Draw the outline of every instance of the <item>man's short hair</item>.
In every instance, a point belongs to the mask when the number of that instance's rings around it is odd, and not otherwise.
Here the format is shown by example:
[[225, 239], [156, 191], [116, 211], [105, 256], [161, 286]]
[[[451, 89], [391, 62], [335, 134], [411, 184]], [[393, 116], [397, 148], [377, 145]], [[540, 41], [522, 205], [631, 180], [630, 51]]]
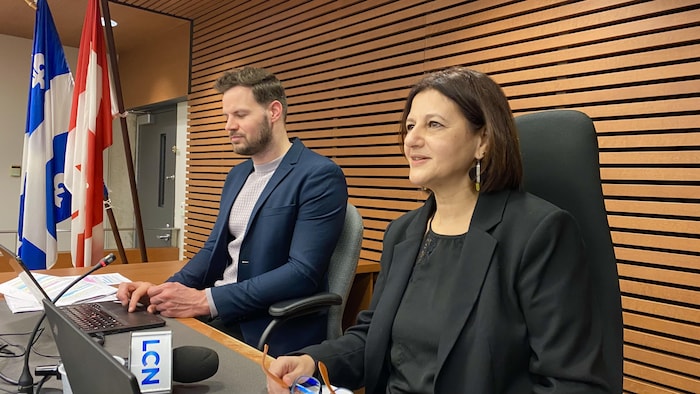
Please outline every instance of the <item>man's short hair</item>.
[[247, 67], [227, 71], [216, 80], [214, 87], [218, 92], [222, 94], [230, 89], [238, 86], [242, 86], [250, 88], [256, 101], [262, 106], [266, 106], [276, 100], [282, 104], [283, 110], [283, 117], [286, 118], [287, 112], [287, 101], [284, 89], [278, 78], [273, 74], [265, 69], [252, 67]]

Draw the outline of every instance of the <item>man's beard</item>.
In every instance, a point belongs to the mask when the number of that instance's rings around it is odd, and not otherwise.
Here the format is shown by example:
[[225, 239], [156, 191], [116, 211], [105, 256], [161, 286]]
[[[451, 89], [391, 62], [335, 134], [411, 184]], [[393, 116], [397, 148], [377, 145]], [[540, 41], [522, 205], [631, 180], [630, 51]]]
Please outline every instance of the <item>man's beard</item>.
[[272, 128], [269, 121], [269, 119], [266, 115], [263, 120], [259, 124], [259, 131], [257, 139], [250, 141], [246, 140], [249, 144], [233, 145], [233, 149], [235, 153], [246, 156], [252, 156], [266, 149], [272, 140]]

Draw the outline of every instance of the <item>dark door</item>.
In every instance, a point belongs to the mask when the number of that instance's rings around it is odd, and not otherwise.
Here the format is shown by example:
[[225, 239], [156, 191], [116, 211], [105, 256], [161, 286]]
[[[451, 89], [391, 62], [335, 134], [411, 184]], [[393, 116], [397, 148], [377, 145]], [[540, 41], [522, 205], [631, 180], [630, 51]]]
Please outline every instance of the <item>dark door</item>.
[[173, 104], [152, 111], [147, 115], [141, 115], [138, 120], [137, 186], [144, 230], [144, 236], [147, 247], [168, 247], [177, 245], [177, 234], [172, 231], [174, 215], [175, 171], [177, 107]]

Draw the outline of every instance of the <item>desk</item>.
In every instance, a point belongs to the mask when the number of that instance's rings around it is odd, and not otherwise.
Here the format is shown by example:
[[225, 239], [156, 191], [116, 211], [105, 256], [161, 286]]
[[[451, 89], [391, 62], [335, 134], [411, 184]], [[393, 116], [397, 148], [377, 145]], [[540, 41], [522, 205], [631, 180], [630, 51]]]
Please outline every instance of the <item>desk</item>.
[[[369, 307], [374, 285], [380, 268], [379, 263], [365, 260], [359, 260], [355, 277], [347, 300], [343, 318], [343, 330], [353, 325], [359, 312]], [[160, 284], [177, 271], [184, 265], [185, 261], [167, 261], [165, 262], [157, 262], [122, 264], [117, 261], [99, 271], [101, 273], [118, 272], [132, 280], [142, 280]], [[61, 276], [76, 275], [86, 271], [78, 268], [54, 268], [50, 270], [43, 270], [38, 272]], [[10, 267], [0, 267], [0, 283], [12, 279], [17, 275], [13, 272], [4, 272]]]
[[[261, 354], [258, 350], [232, 338], [193, 318], [179, 319], [167, 319], [166, 328], [173, 330], [173, 346], [191, 345], [204, 346], [214, 349], [219, 353], [220, 363], [218, 372], [212, 377], [202, 382], [188, 385], [174, 384], [173, 393], [250, 393], [254, 394], [265, 392], [265, 377], [258, 365]], [[174, 261], [124, 265], [120, 264], [111, 265], [101, 269], [98, 273], [118, 272], [132, 280], [142, 280], [160, 283], [182, 267], [184, 262]], [[0, 331], [4, 334], [30, 331], [39, 316], [37, 312], [23, 313], [12, 315], [3, 301], [0, 305]], [[110, 353], [122, 355], [128, 347], [128, 333], [108, 335], [105, 346]], [[15, 380], [19, 375], [19, 367], [16, 359], [0, 359], [0, 370]], [[57, 354], [48, 330], [42, 336], [40, 347], [43, 353]], [[41, 272], [57, 275], [76, 275], [86, 271], [86, 268], [64, 268]], [[32, 365], [57, 363], [52, 359], [40, 358], [32, 354]], [[51, 388], [60, 387], [60, 382], [52, 379], [44, 386], [50, 388], [46, 392], [60, 392]], [[2, 272], [0, 276], [0, 283], [16, 277], [15, 273]], [[28, 336], [22, 336], [12, 341], [24, 346]], [[0, 389], [13, 390], [17, 388], [0, 381]], [[89, 368], [88, 361], [85, 368]]]
[[[166, 262], [155, 262], [131, 264], [112, 264], [99, 270], [97, 274], [110, 273], [119, 273], [133, 281], [146, 281], [154, 283], [161, 283], [183, 267], [186, 261], [170, 261]], [[258, 350], [223, 333], [196, 319], [190, 318], [176, 319], [181, 323], [220, 343], [224, 346], [258, 363], [261, 355]], [[85, 272], [87, 268], [59, 268], [61, 269], [39, 270], [35, 272], [59, 276], [64, 276], [79, 275]], [[17, 276], [15, 272], [0, 272], [0, 283], [13, 279]]]
[[[347, 301], [343, 318], [343, 330], [354, 324], [357, 314], [369, 306], [375, 281], [380, 267], [379, 263], [363, 260], [359, 260], [356, 275]], [[164, 262], [155, 262], [126, 264], [114, 263], [101, 269], [96, 273], [120, 273], [133, 281], [146, 281], [154, 283], [162, 283], [173, 274], [182, 268], [186, 261], [168, 261]], [[256, 349], [233, 339], [196, 319], [178, 319], [181, 323], [203, 334], [212, 338], [223, 345], [257, 362], [260, 354]], [[60, 276], [80, 275], [85, 272], [86, 268], [55, 268], [50, 270], [41, 270], [37, 272]], [[16, 272], [0, 272], [0, 283], [16, 278]]]
[[[259, 382], [261, 388], [265, 388], [265, 379], [263, 373], [257, 365], [261, 356], [261, 352], [254, 348], [229, 336], [194, 318], [180, 318], [178, 319], [166, 319], [176, 321], [175, 329], [179, 330], [179, 325], [192, 329], [222, 346], [251, 361], [242, 366], [239, 359], [236, 365], [226, 364], [226, 355], [217, 350], [221, 359], [219, 370], [215, 376], [200, 384], [188, 385], [180, 385], [174, 388], [174, 393], [196, 392], [200, 393], [231, 392], [231, 388], [223, 385], [216, 379], [223, 375], [221, 380], [236, 379], [229, 375], [232, 369], [246, 377], [248, 381]], [[119, 273], [133, 281], [146, 281], [154, 283], [161, 283], [183, 267], [186, 261], [168, 261], [128, 264], [114, 263], [101, 269], [96, 273]], [[368, 306], [379, 266], [377, 262], [359, 261], [356, 275], [347, 304], [344, 316], [344, 323], [352, 324], [358, 312]], [[60, 276], [80, 275], [90, 268], [60, 268], [56, 269], [36, 271], [37, 272]], [[22, 316], [13, 319], [23, 328], [27, 326], [31, 328], [38, 317], [38, 313], [24, 313], [16, 316]], [[16, 278], [16, 272], [0, 272], [0, 283]], [[2, 301], [0, 316], [8, 316], [10, 312]], [[6, 323], [4, 319], [0, 326], [6, 328]], [[0, 381], [0, 388], [6, 387]], [[203, 390], [204, 384], [209, 388]], [[14, 328], [16, 333], [21, 330]], [[173, 346], [179, 346], [176, 341]], [[362, 393], [363, 389], [355, 392]], [[125, 336], [129, 334], [115, 334]], [[1, 332], [10, 332], [8, 329]], [[174, 325], [169, 322], [169, 327]], [[22, 325], [21, 320], [26, 321]], [[234, 357], [228, 355], [229, 359]]]

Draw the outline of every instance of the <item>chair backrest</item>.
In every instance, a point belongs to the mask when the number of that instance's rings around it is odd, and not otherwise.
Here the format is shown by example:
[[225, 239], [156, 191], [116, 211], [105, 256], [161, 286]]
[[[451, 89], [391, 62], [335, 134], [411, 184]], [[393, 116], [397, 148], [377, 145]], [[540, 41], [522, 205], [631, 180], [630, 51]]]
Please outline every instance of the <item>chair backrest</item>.
[[616, 393], [622, 392], [622, 362], [623, 334], [620, 290], [616, 262], [603, 198], [600, 171], [598, 142], [593, 122], [588, 116], [578, 111], [566, 110], [552, 110], [518, 116], [515, 120], [519, 135], [524, 171], [524, 189], [556, 205], [572, 214], [577, 221], [583, 236], [593, 284], [594, 302], [602, 313], [603, 355], [612, 391]]
[[347, 300], [353, 281], [357, 266], [360, 253], [363, 234], [363, 221], [359, 212], [352, 204], [348, 203], [347, 206], [345, 220], [343, 229], [330, 260], [328, 273], [329, 287], [329, 292], [337, 294], [342, 297], [342, 304], [330, 307], [328, 314], [328, 339], [336, 338], [342, 334], [342, 326], [343, 314]]

